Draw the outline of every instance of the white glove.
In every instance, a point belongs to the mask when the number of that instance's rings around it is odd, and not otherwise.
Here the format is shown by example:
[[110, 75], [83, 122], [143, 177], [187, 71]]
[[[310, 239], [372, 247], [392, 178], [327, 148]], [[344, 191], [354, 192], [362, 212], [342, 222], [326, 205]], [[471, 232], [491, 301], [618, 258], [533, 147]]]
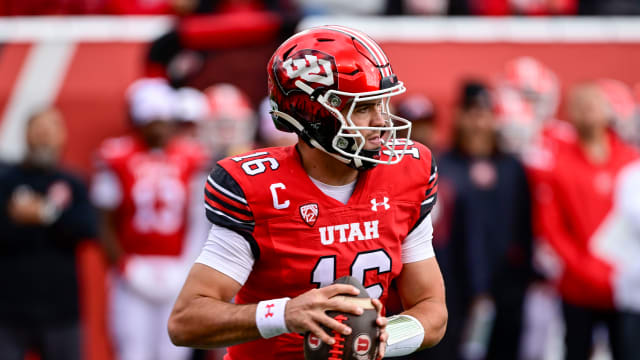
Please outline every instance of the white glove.
[[633, 265], [621, 268], [614, 275], [612, 285], [613, 285], [614, 301], [617, 309], [625, 311], [640, 312], [640, 262]]
[[180, 258], [167, 256], [145, 256], [135, 255], [127, 259], [124, 272], [124, 277], [128, 285], [139, 294], [148, 299], [155, 302], [166, 302], [174, 300], [183, 284], [188, 271], [188, 267]]

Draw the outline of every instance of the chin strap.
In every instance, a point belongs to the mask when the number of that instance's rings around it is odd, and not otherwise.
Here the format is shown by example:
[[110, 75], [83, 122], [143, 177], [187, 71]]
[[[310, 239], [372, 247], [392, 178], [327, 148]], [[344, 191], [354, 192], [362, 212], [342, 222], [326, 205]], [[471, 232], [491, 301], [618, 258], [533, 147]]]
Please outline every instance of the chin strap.
[[[366, 170], [371, 169], [377, 166], [377, 163], [358, 158], [354, 158], [352, 162], [357, 165], [356, 170]], [[371, 158], [373, 159], [380, 156], [381, 148], [371, 150], [366, 150], [364, 149], [360, 151], [361, 155], [366, 158]]]

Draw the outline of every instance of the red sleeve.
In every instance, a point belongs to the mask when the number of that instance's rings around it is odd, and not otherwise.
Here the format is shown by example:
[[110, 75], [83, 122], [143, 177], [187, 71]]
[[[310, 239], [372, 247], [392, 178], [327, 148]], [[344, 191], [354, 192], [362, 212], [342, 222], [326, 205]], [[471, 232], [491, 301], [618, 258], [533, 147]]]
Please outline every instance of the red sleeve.
[[223, 167], [217, 164], [211, 172], [205, 185], [205, 203], [206, 215], [210, 222], [217, 225], [228, 228], [241, 234], [245, 233], [251, 235], [253, 232], [255, 225], [253, 214], [242, 189], [236, 181]]
[[577, 302], [581, 305], [590, 305], [598, 307], [609, 306], [613, 305], [612, 296], [612, 290], [610, 280], [612, 269], [610, 265], [592, 255], [586, 246], [573, 236], [567, 219], [569, 215], [564, 210], [562, 204], [562, 194], [552, 176], [546, 180], [536, 185], [536, 195], [534, 199], [542, 237], [551, 245], [563, 263], [564, 269], [564, 275], [560, 285], [561, 289], [567, 300]]

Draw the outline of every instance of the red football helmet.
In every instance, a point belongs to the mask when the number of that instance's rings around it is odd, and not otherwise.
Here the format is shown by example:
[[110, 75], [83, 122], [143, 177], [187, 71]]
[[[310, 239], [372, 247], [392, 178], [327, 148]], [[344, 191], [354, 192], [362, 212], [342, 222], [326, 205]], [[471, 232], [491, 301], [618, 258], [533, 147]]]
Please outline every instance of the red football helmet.
[[525, 100], [531, 104], [534, 115], [537, 121], [544, 122], [555, 116], [559, 102], [560, 90], [560, 85], [557, 77], [551, 69], [534, 58], [527, 56], [524, 56], [513, 59], [505, 64], [504, 71], [500, 80], [499, 87], [507, 87], [516, 90]]
[[[393, 164], [400, 161], [409, 142], [396, 139], [398, 130], [406, 130], [409, 138], [411, 125], [409, 121], [391, 114], [389, 110], [390, 97], [405, 92], [405, 87], [396, 77], [386, 56], [378, 44], [362, 32], [342, 26], [322, 26], [303, 31], [286, 40], [274, 53], [267, 67], [273, 121], [278, 129], [297, 133], [308, 145], [322, 150], [343, 162], [357, 169], [371, 168], [378, 163]], [[358, 102], [381, 100], [382, 112], [387, 124], [383, 127], [370, 127], [356, 126], [350, 118]], [[383, 149], [365, 150], [365, 139], [359, 130], [379, 130], [383, 135]], [[385, 157], [381, 158], [381, 150]]]
[[254, 139], [256, 128], [256, 115], [245, 92], [233, 84], [225, 83], [219, 83], [206, 88], [204, 92], [208, 106], [208, 113], [201, 125], [201, 134], [204, 138], [204, 142], [215, 151], [232, 147], [241, 149], [250, 147]]

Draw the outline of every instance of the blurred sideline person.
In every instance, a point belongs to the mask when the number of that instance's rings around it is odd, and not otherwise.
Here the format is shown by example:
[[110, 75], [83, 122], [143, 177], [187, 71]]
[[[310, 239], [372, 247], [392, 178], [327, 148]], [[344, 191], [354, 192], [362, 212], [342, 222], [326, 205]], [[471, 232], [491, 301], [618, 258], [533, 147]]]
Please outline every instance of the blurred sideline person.
[[560, 271], [558, 260], [543, 237], [540, 224], [539, 206], [535, 205], [540, 192], [539, 188], [553, 167], [556, 155], [562, 144], [576, 142], [576, 132], [569, 123], [556, 118], [557, 107], [560, 101], [560, 83], [555, 73], [547, 66], [531, 56], [521, 56], [508, 61], [499, 75], [495, 93], [498, 125], [499, 145], [502, 150], [516, 155], [524, 163], [533, 201], [533, 227], [534, 241], [533, 264], [537, 278], [529, 289], [525, 301], [525, 315], [522, 345], [522, 358], [527, 360], [542, 359], [546, 353], [558, 351], [563, 345], [557, 339], [563, 330], [560, 300], [553, 285], [549, 280], [557, 277]]
[[[201, 135], [200, 130], [204, 121], [206, 121], [209, 114], [209, 105], [207, 97], [200, 90], [190, 87], [182, 87], [176, 90], [176, 100], [175, 113], [174, 117], [178, 124], [178, 136], [183, 136], [194, 141], [201, 143], [204, 151], [208, 151]], [[196, 259], [200, 252], [205, 241], [209, 228], [209, 224], [205, 217], [202, 216], [202, 189], [206, 181], [209, 166], [205, 166], [201, 171], [194, 175], [189, 188], [190, 199], [189, 202], [188, 228], [186, 232], [186, 243], [183, 253], [183, 258], [190, 263]], [[198, 349], [193, 352], [192, 360], [207, 358], [207, 351]], [[221, 359], [222, 356], [212, 358], [209, 357], [210, 360]]]
[[105, 140], [99, 148], [97, 169], [92, 187], [92, 200], [102, 211], [102, 241], [114, 267], [111, 294], [110, 326], [113, 334], [117, 358], [121, 360], [186, 359], [190, 354], [189, 349], [173, 347], [166, 332], [166, 323], [174, 300], [188, 270], [185, 239], [187, 234], [189, 203], [189, 184], [192, 177], [202, 165], [205, 158], [200, 147], [184, 138], [175, 137], [175, 92], [163, 79], [140, 79], [132, 84], [127, 91], [130, 118], [135, 129], [132, 134]]
[[177, 128], [179, 135], [194, 139], [198, 139], [198, 129], [201, 123], [207, 116], [209, 109], [207, 99], [203, 93], [197, 89], [189, 87], [182, 87], [175, 90], [175, 95], [174, 118], [177, 123]]
[[181, 291], [168, 324], [170, 334], [175, 344], [203, 347], [229, 347], [226, 359], [250, 359], [259, 354], [261, 359], [301, 359], [303, 355], [303, 333], [310, 331], [320, 340], [330, 345], [337, 344], [319, 325], [325, 325], [345, 335], [352, 330], [324, 314], [332, 309], [359, 314], [363, 308], [339, 299], [331, 299], [334, 295], [358, 293], [351, 285], [333, 284], [335, 279], [350, 274], [362, 282], [379, 312], [386, 301], [390, 282], [395, 278], [406, 310], [401, 315], [388, 319], [380, 315], [376, 321], [380, 328], [380, 355], [401, 356], [438, 343], [444, 334], [447, 319], [442, 278], [431, 244], [431, 209], [436, 200], [437, 171], [429, 150], [421, 144], [408, 145], [407, 139], [396, 139], [396, 132], [409, 129], [410, 122], [389, 113], [389, 98], [406, 90], [393, 72], [386, 56], [373, 40], [359, 31], [339, 26], [324, 26], [303, 31], [286, 40], [275, 52], [267, 66], [270, 96], [273, 101], [272, 113], [279, 129], [299, 134], [299, 141], [295, 146], [261, 149], [219, 161], [208, 179], [205, 192], [207, 217], [213, 224], [208, 241]]
[[537, 197], [542, 237], [552, 248], [560, 262], [560, 272], [554, 280], [560, 292], [566, 332], [565, 338], [566, 360], [587, 359], [592, 351], [594, 326], [602, 322], [608, 327], [611, 352], [614, 359], [624, 359], [638, 354], [624, 354], [620, 324], [623, 314], [615, 309], [639, 308], [640, 296], [626, 296], [634, 290], [633, 279], [640, 277], [637, 270], [623, 268], [598, 253], [598, 234], [606, 225], [613, 206], [614, 186], [621, 169], [639, 157], [635, 149], [621, 141], [611, 128], [609, 108], [601, 89], [596, 83], [584, 83], [571, 89], [567, 103], [569, 120], [576, 130], [578, 142], [561, 144], [562, 148], [556, 152], [553, 166], [539, 187]]
[[529, 173], [536, 169], [544, 170], [551, 166], [553, 159], [553, 152], [557, 142], [566, 143], [574, 142], [576, 138], [574, 129], [565, 121], [557, 120], [556, 114], [560, 99], [560, 83], [555, 73], [548, 67], [532, 57], [522, 56], [511, 60], [505, 64], [503, 71], [499, 76], [495, 92], [497, 110], [500, 147], [504, 151], [513, 153], [520, 157], [525, 164]]
[[66, 142], [66, 131], [61, 113], [53, 107], [32, 114], [28, 122], [26, 132], [27, 154], [22, 163], [8, 167], [0, 175], [0, 283], [2, 294], [0, 301], [0, 358], [8, 360], [23, 360], [27, 350], [33, 350], [44, 359], [81, 360], [81, 326], [79, 320], [78, 287], [75, 252], [77, 246], [80, 241], [97, 237], [97, 219], [84, 184], [70, 173], [59, 168], [59, 158]]
[[238, 87], [229, 83], [221, 83], [210, 86], [204, 90], [208, 105], [208, 111], [205, 120], [201, 122], [198, 130], [200, 139], [210, 151], [214, 160], [218, 160], [225, 157], [239, 154], [253, 149], [257, 125], [256, 113], [250, 104], [248, 96]]
[[170, 142], [188, 144], [189, 147], [193, 147], [192, 152], [198, 156], [200, 165], [195, 168], [188, 186], [189, 204], [187, 227], [185, 231], [185, 242], [183, 246], [182, 258], [189, 263], [196, 259], [200, 252], [210, 225], [202, 215], [202, 189], [207, 179], [210, 157], [206, 144], [201, 143], [201, 137], [199, 133], [200, 128], [209, 115], [209, 106], [207, 98], [200, 90], [190, 87], [182, 87], [175, 90], [174, 118], [178, 130]]
[[456, 115], [453, 149], [439, 157], [440, 195], [434, 232], [439, 238], [435, 249], [441, 259], [447, 287], [447, 305], [450, 313], [448, 331], [441, 345], [427, 351], [421, 359], [518, 359], [522, 325], [524, 296], [531, 277], [532, 236], [529, 189], [524, 168], [514, 156], [500, 150], [498, 146], [493, 103], [489, 89], [483, 83], [472, 81], [462, 84]]

